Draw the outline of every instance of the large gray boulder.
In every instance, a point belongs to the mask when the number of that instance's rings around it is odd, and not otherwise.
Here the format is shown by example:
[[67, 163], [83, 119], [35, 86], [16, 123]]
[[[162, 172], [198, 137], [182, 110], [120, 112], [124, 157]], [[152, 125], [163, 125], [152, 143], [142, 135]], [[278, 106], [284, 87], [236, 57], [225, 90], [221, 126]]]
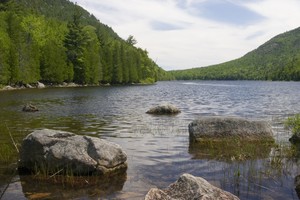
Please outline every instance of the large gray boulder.
[[119, 145], [97, 138], [86, 136], [80, 136], [69, 132], [45, 129], [41, 130], [37, 130], [28, 135], [23, 141], [20, 156], [19, 169], [26, 169], [31, 171], [36, 170], [36, 168], [49, 171], [51, 173], [62, 170], [63, 171], [71, 172], [76, 175], [89, 174], [105, 174], [127, 168], [127, 156]]
[[222, 200], [238, 200], [238, 197], [230, 193], [220, 189], [214, 186], [209, 183], [204, 179], [200, 177], [195, 177], [189, 174], [183, 174], [176, 182], [172, 184], [165, 190], [161, 190], [156, 188], [151, 189], [146, 195], [145, 200], [213, 200], [217, 199]]
[[177, 114], [181, 112], [176, 106], [169, 104], [163, 104], [165, 105], [160, 105], [152, 108], [147, 111], [146, 113], [149, 114], [164, 115], [168, 115]]
[[215, 140], [233, 137], [238, 139], [259, 140], [267, 140], [274, 141], [272, 128], [270, 124], [266, 121], [256, 120], [249, 120], [241, 118], [229, 117], [202, 117], [189, 124], [189, 132], [191, 141], [202, 141], [208, 139], [217, 139]]

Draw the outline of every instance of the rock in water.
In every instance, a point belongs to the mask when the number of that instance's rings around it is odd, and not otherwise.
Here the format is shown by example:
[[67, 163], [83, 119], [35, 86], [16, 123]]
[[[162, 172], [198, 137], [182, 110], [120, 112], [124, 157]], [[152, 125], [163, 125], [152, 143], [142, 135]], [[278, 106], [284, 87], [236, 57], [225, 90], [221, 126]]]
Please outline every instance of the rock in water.
[[14, 90], [17, 89], [11, 86], [6, 86], [2, 89], [5, 90]]
[[183, 174], [175, 183], [171, 184], [168, 188], [164, 190], [156, 189], [152, 189], [146, 194], [145, 200], [181, 200], [185, 199], [206, 200], [213, 200], [217, 199], [222, 200], [238, 200], [238, 197], [230, 193], [220, 189], [214, 186], [209, 183], [204, 179], [200, 177], [195, 177], [189, 174]]
[[71, 172], [76, 175], [97, 174], [105, 174], [127, 168], [127, 162], [126, 164], [127, 156], [126, 154], [119, 145], [97, 138], [86, 136], [80, 136], [69, 132], [46, 129], [41, 130], [37, 130], [28, 135], [23, 141], [20, 156], [19, 169], [24, 169], [32, 171], [38, 168], [45, 168], [51, 173], [61, 170]]
[[272, 127], [268, 122], [259, 120], [248, 120], [240, 118], [228, 117], [203, 117], [196, 120], [189, 124], [189, 132], [191, 141], [202, 141], [206, 139], [216, 139], [218, 140], [226, 138], [233, 137], [240, 139], [257, 140], [267, 140], [274, 141]]
[[300, 135], [298, 132], [297, 134], [293, 134], [291, 138], [289, 140], [292, 144], [297, 145], [299, 145], [300, 143]]
[[37, 107], [30, 104], [28, 104], [24, 106], [22, 110], [22, 111], [27, 112], [36, 112], [40, 110], [37, 108]]
[[45, 85], [43, 83], [39, 82], [37, 82], [37, 88], [41, 89], [45, 88]]
[[145, 113], [150, 114], [155, 114], [159, 115], [170, 114], [177, 114], [181, 112], [178, 108], [173, 105], [169, 104], [165, 104], [167, 105], [163, 105], [157, 106], [152, 108]]
[[32, 89], [34, 87], [29, 84], [26, 84], [25, 87], [28, 88]]
[[299, 199], [300, 199], [300, 175], [296, 176], [294, 181], [295, 187], [296, 192]]

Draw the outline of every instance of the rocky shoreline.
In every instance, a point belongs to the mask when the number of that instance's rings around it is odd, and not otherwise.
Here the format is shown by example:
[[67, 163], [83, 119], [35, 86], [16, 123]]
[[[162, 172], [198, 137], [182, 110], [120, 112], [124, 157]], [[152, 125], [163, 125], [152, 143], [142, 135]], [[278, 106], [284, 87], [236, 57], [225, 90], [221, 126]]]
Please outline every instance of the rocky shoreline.
[[[98, 86], [107, 87], [112, 85], [110, 83], [102, 84], [103, 83], [97, 84], [78, 84], [73, 82], [67, 83], [68, 82], [64, 82], [61, 84], [55, 84], [49, 83], [51, 84], [46, 84], [39, 82], [32, 84], [13, 85], [5, 85], [7, 86], [0, 85], [0, 92], [3, 91], [8, 91], [26, 89], [34, 89], [53, 88], [66, 88], [85, 87], [96, 87]], [[154, 84], [135, 83], [130, 83], [126, 84], [121, 84], [119, 85], [137, 86], [142, 85], [140, 86], [148, 85], [152, 85]], [[116, 85], [118, 85], [117, 83]]]
[[46, 84], [39, 82], [38, 82], [34, 84], [12, 85], [14, 86], [9, 85], [2, 87], [0, 87], [0, 91], [9, 91], [13, 90], [28, 89], [36, 89], [53, 88], [65, 88], [80, 87], [97, 86], [110, 86], [110, 84], [106, 84], [92, 85], [85, 85], [73, 83], [74, 82], [68, 83], [64, 82], [61, 84]]

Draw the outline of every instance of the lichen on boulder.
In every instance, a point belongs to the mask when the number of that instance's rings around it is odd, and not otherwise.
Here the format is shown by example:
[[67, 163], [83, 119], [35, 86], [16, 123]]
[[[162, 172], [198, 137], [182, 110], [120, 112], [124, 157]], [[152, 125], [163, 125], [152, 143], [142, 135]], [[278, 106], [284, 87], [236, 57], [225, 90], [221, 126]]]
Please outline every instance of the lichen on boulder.
[[189, 133], [191, 141], [201, 141], [209, 139], [221, 140], [225, 138], [232, 138], [246, 140], [265, 140], [274, 141], [272, 128], [270, 124], [266, 121], [258, 120], [250, 120], [241, 118], [233, 117], [202, 117], [189, 124]]
[[51, 173], [59, 171], [69, 171], [76, 175], [97, 174], [107, 174], [118, 170], [127, 168], [127, 162], [126, 164], [127, 156], [126, 154], [119, 145], [102, 139], [88, 136], [80, 136], [69, 132], [46, 129], [42, 130], [37, 130], [28, 135], [22, 142], [19, 165], [19, 169], [22, 171], [26, 170], [33, 171], [38, 169], [45, 170], [45, 169]]
[[168, 188], [163, 190], [155, 188], [151, 189], [146, 195], [145, 200], [178, 200], [187, 199], [208, 200], [212, 200], [216, 199], [223, 200], [238, 200], [238, 197], [228, 192], [216, 187], [212, 185], [204, 179], [200, 177], [196, 177], [189, 174], [183, 174], [175, 183], [171, 184]]

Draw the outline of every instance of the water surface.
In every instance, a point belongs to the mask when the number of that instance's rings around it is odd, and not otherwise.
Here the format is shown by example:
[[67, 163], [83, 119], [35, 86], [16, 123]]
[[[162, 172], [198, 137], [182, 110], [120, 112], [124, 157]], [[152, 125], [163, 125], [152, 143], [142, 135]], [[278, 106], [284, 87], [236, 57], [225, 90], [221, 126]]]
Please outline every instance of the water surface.
[[[94, 187], [77, 190], [56, 185], [37, 183], [32, 184], [30, 177], [13, 176], [6, 172], [8, 164], [1, 164], [0, 171], [0, 189], [3, 199], [21, 199], [37, 193], [43, 194], [52, 199], [143, 199], [149, 189], [155, 187], [164, 188], [176, 180], [183, 173], [188, 173], [205, 178], [211, 183], [238, 196], [242, 199], [298, 199], [294, 187], [294, 177], [300, 173], [297, 159], [280, 158], [275, 164], [269, 154], [273, 149], [264, 149], [267, 153], [254, 159], [220, 159], [202, 155], [199, 149], [193, 147], [189, 142], [187, 126], [190, 122], [200, 116], [236, 116], [248, 118], [257, 118], [271, 121], [274, 131], [274, 137], [278, 144], [289, 146], [288, 139], [291, 134], [283, 130], [282, 122], [286, 117], [300, 112], [300, 83], [296, 82], [226, 81], [178, 81], [174, 82], [159, 82], [155, 85], [139, 86], [64, 88], [34, 89], [0, 92], [0, 115], [1, 127], [0, 140], [2, 144], [11, 143], [8, 136], [9, 131], [18, 143], [28, 134], [35, 129], [48, 128], [70, 131], [77, 134], [94, 136], [117, 143], [122, 146], [128, 156], [128, 169], [125, 175], [119, 180], [113, 180], [109, 187]], [[183, 111], [178, 116], [154, 116], [144, 113], [151, 107], [168, 102], [174, 104]], [[21, 113], [22, 106], [30, 102], [41, 110], [35, 113]]]

